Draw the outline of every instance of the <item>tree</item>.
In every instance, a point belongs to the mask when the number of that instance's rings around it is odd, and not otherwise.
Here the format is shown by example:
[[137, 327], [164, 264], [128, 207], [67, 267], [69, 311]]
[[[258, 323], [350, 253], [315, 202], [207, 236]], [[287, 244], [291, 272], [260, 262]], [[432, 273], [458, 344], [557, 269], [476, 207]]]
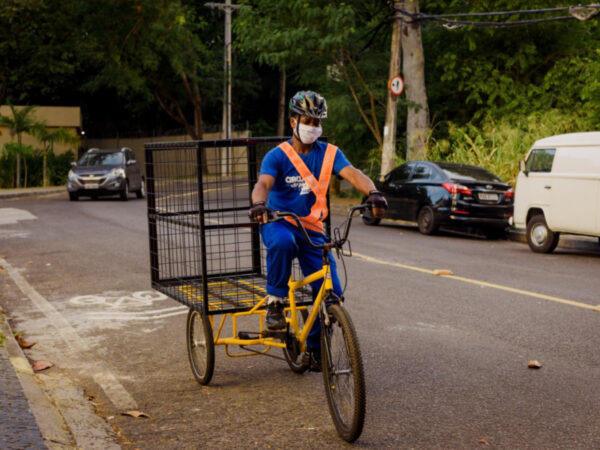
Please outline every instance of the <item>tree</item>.
[[81, 27], [80, 15], [85, 3], [78, 0], [3, 0], [0, 9], [0, 104], [5, 104], [8, 98], [15, 104], [40, 104], [42, 98], [47, 105], [48, 99], [57, 100], [57, 95], [65, 84], [70, 82], [72, 78], [80, 69], [82, 46], [85, 42], [81, 37], [85, 32]]
[[10, 103], [11, 116], [0, 116], [0, 126], [8, 128], [12, 139], [12, 137], [17, 136], [18, 150], [16, 157], [16, 186], [17, 188], [21, 187], [21, 163], [23, 155], [23, 150], [22, 137], [23, 133], [31, 133], [35, 128], [40, 126], [40, 122], [35, 119], [34, 115], [36, 107], [32, 106], [16, 107]]
[[[92, 10], [87, 18], [95, 47], [89, 56], [99, 71], [86, 85], [89, 90], [96, 91], [107, 86], [115, 89], [122, 98], [148, 102], [154, 100], [174, 120], [183, 126], [192, 138], [201, 140], [203, 133], [203, 94], [202, 77], [210, 71], [212, 66], [207, 49], [200, 37], [204, 22], [194, 9], [178, 1], [161, 0], [153, 2], [133, 2], [129, 0], [110, 0], [102, 3]], [[114, 21], [114, 11], [119, 11], [119, 21]]]
[[80, 138], [70, 131], [63, 128], [59, 128], [51, 130], [47, 127], [45, 123], [40, 123], [31, 130], [31, 134], [35, 136], [42, 144], [43, 162], [43, 186], [45, 187], [49, 186], [49, 182], [47, 165], [48, 153], [53, 151], [54, 147], [54, 143], [58, 143], [71, 144], [77, 147], [80, 143]]
[[[317, 90], [326, 95], [329, 105], [339, 105], [329, 122], [336, 121], [335, 117], [347, 119], [346, 114], [340, 114], [348, 104], [341, 96], [349, 97], [354, 104], [356, 117], [351, 119], [362, 121], [375, 141], [381, 144], [381, 129], [379, 125], [382, 108], [381, 99], [386, 80], [380, 77], [381, 57], [379, 31], [387, 13], [386, 1], [321, 2], [314, 0], [292, 0], [285, 2], [274, 0], [244, 0], [251, 8], [242, 8], [233, 22], [240, 50], [257, 61], [277, 68], [297, 85]], [[362, 145], [355, 139], [357, 132], [355, 124], [347, 124], [339, 120], [329, 135], [344, 139], [354, 148]], [[283, 122], [285, 101], [282, 75], [277, 103], [279, 110], [279, 124]]]
[[[266, 64], [279, 70], [278, 108], [277, 135], [283, 135], [286, 111], [286, 85], [289, 72], [297, 68], [301, 71], [303, 64], [312, 64], [317, 54], [340, 48], [342, 42], [351, 29], [350, 25], [352, 21], [351, 9], [344, 4], [338, 5], [324, 5], [320, 2], [311, 1], [307, 2], [295, 0], [284, 2], [276, 0], [241, 0], [246, 7], [240, 9], [238, 15], [234, 20], [234, 30], [238, 39], [238, 48], [252, 59], [262, 64]], [[326, 24], [333, 25], [327, 34], [322, 27]]]

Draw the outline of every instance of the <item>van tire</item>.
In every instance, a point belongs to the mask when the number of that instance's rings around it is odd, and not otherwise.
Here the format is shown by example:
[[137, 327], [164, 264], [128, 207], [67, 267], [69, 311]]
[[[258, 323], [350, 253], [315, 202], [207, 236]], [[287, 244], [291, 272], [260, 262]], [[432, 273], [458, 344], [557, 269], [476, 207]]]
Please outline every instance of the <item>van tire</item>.
[[546, 224], [545, 218], [541, 213], [532, 217], [527, 224], [526, 238], [531, 250], [538, 253], [550, 253], [556, 248], [559, 238], [559, 233], [551, 231]]

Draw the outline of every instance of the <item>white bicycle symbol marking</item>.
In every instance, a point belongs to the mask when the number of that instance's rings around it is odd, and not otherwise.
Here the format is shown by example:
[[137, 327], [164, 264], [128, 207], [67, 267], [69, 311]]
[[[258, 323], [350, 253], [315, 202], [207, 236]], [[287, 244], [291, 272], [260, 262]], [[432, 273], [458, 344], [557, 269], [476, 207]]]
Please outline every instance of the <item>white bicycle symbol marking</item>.
[[111, 292], [107, 292], [102, 294], [92, 295], [85, 295], [73, 297], [69, 301], [71, 304], [85, 306], [103, 305], [109, 309], [126, 309], [129, 307], [146, 307], [150, 306], [155, 302], [163, 301], [169, 298], [165, 295], [156, 291], [138, 291], [133, 293]]

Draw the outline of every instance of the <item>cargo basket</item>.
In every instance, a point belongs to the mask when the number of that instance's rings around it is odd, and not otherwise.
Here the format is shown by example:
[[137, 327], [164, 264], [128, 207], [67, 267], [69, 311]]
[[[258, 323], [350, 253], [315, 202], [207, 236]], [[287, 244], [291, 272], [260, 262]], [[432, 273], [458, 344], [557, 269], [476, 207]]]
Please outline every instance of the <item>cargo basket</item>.
[[[204, 314], [219, 314], [249, 310], [266, 295], [265, 251], [257, 224], [250, 222], [247, 214], [251, 205], [250, 194], [257, 179], [260, 163], [265, 154], [284, 139], [279, 137], [174, 142], [145, 144], [150, 259], [152, 287], [174, 299]], [[298, 304], [304, 305], [312, 303], [310, 287], [296, 293]], [[302, 275], [295, 260], [292, 271], [295, 280]], [[327, 234], [330, 229], [328, 217], [326, 224]]]

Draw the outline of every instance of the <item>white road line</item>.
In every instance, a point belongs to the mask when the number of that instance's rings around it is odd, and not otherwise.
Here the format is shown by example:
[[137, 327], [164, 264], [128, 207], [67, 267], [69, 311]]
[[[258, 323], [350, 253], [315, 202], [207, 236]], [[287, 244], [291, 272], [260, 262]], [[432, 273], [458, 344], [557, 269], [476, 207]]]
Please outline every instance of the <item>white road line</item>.
[[[19, 288], [46, 317], [49, 323], [54, 327], [73, 353], [72, 357], [82, 361], [88, 358], [86, 354], [92, 353], [91, 349], [77, 333], [64, 317], [41, 295], [30, 285], [24, 277], [4, 259], [0, 257], [0, 266], [4, 268]], [[137, 404], [133, 398], [108, 369], [104, 368], [102, 363], [95, 361], [90, 361], [90, 366], [94, 367], [98, 372], [94, 375], [94, 379], [100, 386], [118, 410], [137, 409]]]
[[513, 288], [509, 286], [501, 285], [454, 275], [451, 271], [445, 270], [432, 270], [421, 267], [391, 262], [366, 255], [354, 252], [353, 255], [366, 261], [374, 263], [433, 275], [462, 282], [509, 292], [521, 295], [545, 300], [591, 310], [596, 311], [600, 311], [600, 306], [592, 305], [572, 300], [543, 294], [531, 291]]
[[14, 208], [0, 208], [0, 225], [16, 224], [20, 221], [25, 220], [34, 220], [38, 218], [26, 210]]

